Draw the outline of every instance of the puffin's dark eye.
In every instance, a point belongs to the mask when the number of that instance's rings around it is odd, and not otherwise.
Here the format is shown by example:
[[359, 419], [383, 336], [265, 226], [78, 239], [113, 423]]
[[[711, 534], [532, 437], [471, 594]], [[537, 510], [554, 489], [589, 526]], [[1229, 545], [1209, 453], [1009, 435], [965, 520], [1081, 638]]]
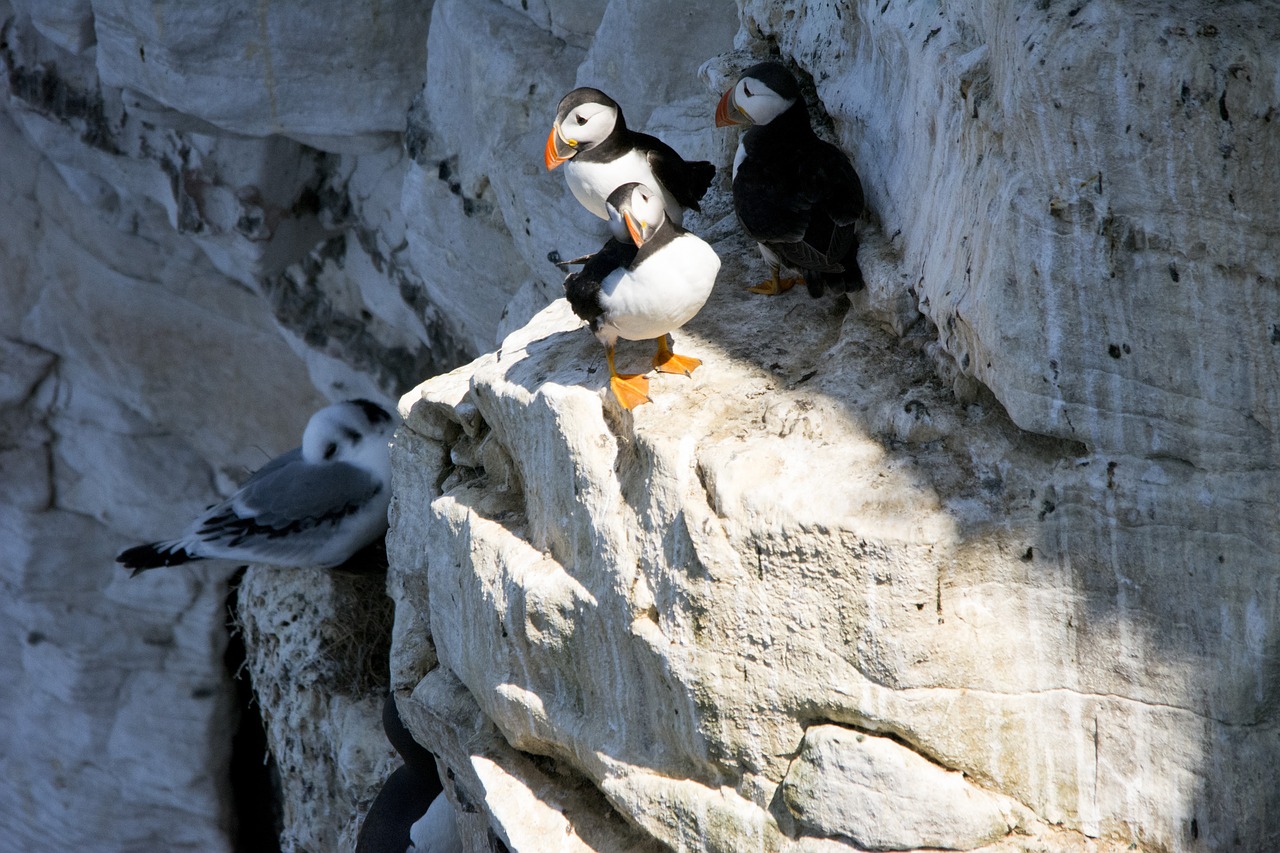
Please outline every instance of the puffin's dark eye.
[[743, 87], [743, 92], [745, 96], [750, 97], [752, 96], [752, 93], [747, 85], [744, 80]]
[[337, 450], [337, 446], [334, 442], [326, 445], [323, 455], [323, 458], [327, 460], [333, 457]]
[[587, 121], [586, 117], [585, 117], [580, 114], [576, 116], [576, 121], [579, 126], [585, 125]]

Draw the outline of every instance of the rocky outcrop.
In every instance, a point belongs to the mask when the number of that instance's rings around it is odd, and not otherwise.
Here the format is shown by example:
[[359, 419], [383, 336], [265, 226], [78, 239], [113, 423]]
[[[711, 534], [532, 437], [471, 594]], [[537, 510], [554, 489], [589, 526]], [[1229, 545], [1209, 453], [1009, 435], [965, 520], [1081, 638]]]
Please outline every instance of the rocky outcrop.
[[[1274, 760], [1274, 586], [1277, 357], [1265, 317], [1276, 312], [1273, 187], [1247, 179], [1280, 155], [1269, 127], [1278, 97], [1265, 55], [1279, 35], [1256, 6], [1237, 7], [1213, 19], [1092, 4], [1080, 8], [859, 6], [848, 15], [806, 4], [744, 3], [741, 48], [772, 42], [813, 76], [814, 93], [863, 174], [877, 218], [862, 256], [870, 293], [844, 304], [749, 300], [737, 290], [760, 275], [720, 196], [692, 223], [726, 259], [718, 292], [682, 340], [705, 364], [692, 380], [660, 379], [653, 406], [621, 413], [602, 392], [603, 358], [564, 306], [549, 308], [490, 355], [405, 397], [391, 555], [407, 603], [435, 643], [392, 646], [398, 681], [408, 687], [436, 662], [459, 679], [514, 750], [550, 757], [588, 780], [649, 835], [680, 851], [999, 846], [1076, 849], [1106, 842], [1162, 850], [1275, 845], [1277, 802], [1265, 779]], [[883, 748], [852, 753], [819, 738], [846, 730]], [[1129, 45], [1138, 28], [1160, 34], [1159, 59]], [[742, 54], [709, 63], [704, 74], [715, 89]], [[446, 752], [451, 739], [422, 724], [419, 735]], [[496, 824], [512, 802], [481, 796]], [[429, 678], [412, 698], [435, 707]], [[855, 780], [874, 778], [881, 806]]]
[[[833, 851], [855, 849], [1270, 850], [1280, 846], [1276, 732], [1278, 301], [1277, 20], [1262, 4], [855, 3], [520, 0], [138, 8], [106, 0], [0, 0], [0, 62], [7, 92], [0, 118], [0, 360], [0, 523], [3, 539], [5, 821], [16, 848], [230, 849], [236, 829], [228, 777], [236, 695], [225, 667], [227, 569], [190, 568], [126, 579], [110, 562], [119, 546], [164, 535], [283, 449], [326, 397], [402, 398], [387, 589], [393, 601], [390, 678], [406, 723], [439, 757], [469, 850]], [[724, 169], [692, 225], [724, 259], [716, 294], [678, 341], [705, 362], [693, 376], [655, 379], [653, 404], [626, 414], [606, 395], [601, 349], [565, 309], [548, 251], [570, 257], [598, 247], [604, 232], [540, 163], [551, 112], [565, 90], [589, 82], [616, 94], [631, 122]], [[350, 633], [352, 597], [384, 609], [380, 583], [255, 569], [237, 593], [250, 663], [284, 791], [287, 849], [348, 846], [372, 791], [394, 763], [377, 723], [381, 682], [359, 680], [385, 637]], [[862, 232], [867, 291], [853, 299], [746, 296], [764, 268], [734, 223], [726, 179], [736, 137], [710, 127], [715, 97], [736, 68], [772, 52], [797, 67], [823, 132], [853, 156], [873, 210]], [[645, 363], [644, 347], [623, 347], [622, 363]]]
[[246, 572], [237, 589], [236, 619], [246, 647], [246, 662], [281, 789], [281, 848], [287, 851], [354, 850], [361, 820], [384, 781], [398, 763], [381, 725], [382, 698], [388, 687], [387, 659], [393, 608], [384, 593], [383, 576], [257, 567]]
[[782, 787], [784, 802], [800, 826], [811, 835], [848, 837], [861, 850], [901, 850], [923, 848], [972, 849], [1001, 839], [1029, 816], [1012, 801], [987, 793], [967, 782], [959, 773], [944, 771], [907, 747], [886, 738], [860, 733], [840, 726], [820, 725], [807, 729], [801, 749], [789, 768]]

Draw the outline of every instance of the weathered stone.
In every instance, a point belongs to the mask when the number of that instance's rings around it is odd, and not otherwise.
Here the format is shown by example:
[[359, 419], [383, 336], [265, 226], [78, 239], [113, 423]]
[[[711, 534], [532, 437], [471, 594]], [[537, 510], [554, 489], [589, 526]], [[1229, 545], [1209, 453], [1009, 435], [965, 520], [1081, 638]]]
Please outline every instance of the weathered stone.
[[96, 44], [92, 0], [9, 0], [9, 4], [15, 12], [29, 17], [33, 26], [47, 39], [70, 53], [79, 54]]
[[901, 745], [886, 738], [868, 735], [837, 726], [821, 725], [806, 730], [800, 753], [791, 765], [782, 784], [783, 799], [799, 825], [820, 835], [848, 837], [860, 850], [900, 850], [926, 848], [968, 850], [996, 841], [1016, 826], [1016, 805], [1006, 798], [997, 797], [970, 784], [958, 773], [946, 771]]
[[[429, 44], [421, 133], [427, 139], [406, 179], [403, 198], [411, 260], [417, 269], [432, 272], [422, 278], [430, 301], [450, 305], [446, 320], [453, 334], [470, 347], [472, 356], [493, 348], [505, 305], [525, 280], [534, 274], [557, 288], [563, 276], [545, 257], [554, 248], [569, 258], [597, 248], [601, 240], [594, 235], [571, 243], [566, 239], [566, 221], [585, 223], [594, 217], [559, 203], [569, 196], [560, 175], [547, 175], [541, 149], [559, 98], [569, 89], [580, 52], [548, 36], [524, 16], [493, 0], [441, 0], [434, 9]], [[540, 308], [560, 292], [548, 290], [535, 307]]]
[[157, 129], [121, 103], [118, 91], [101, 87], [87, 61], [56, 52], [29, 32], [17, 32], [2, 55], [10, 78], [12, 115], [32, 143], [48, 158], [82, 202], [125, 231], [135, 227], [137, 218], [153, 219], [152, 203], [164, 209], [172, 229], [190, 236], [220, 271], [252, 286], [261, 274], [273, 274], [302, 258], [327, 233], [317, 218], [318, 189], [331, 163], [325, 156], [282, 137], [259, 139], [229, 136], [208, 125], [178, 133]]
[[646, 837], [612, 811], [589, 782], [562, 764], [512, 749], [460, 682], [443, 667], [432, 670], [401, 704], [408, 709], [406, 723], [422, 743], [429, 745], [448, 768], [446, 790], [456, 807], [460, 832], [469, 850], [494, 850], [491, 840], [496, 837], [511, 851], [532, 850], [565, 853], [612, 851], [619, 853], [657, 853], [663, 846]]
[[[1041, 821], [1075, 828], [1075, 842], [1040, 828], [1029, 845], [1079, 847], [1089, 835], [1127, 845], [1135, 822], [1146, 844], [1180, 837], [1182, 820], [1171, 802], [1196, 810], [1199, 832], [1220, 832], [1216, 817], [1242, 798], [1267, 814], [1266, 743], [1250, 726], [1266, 717], [1258, 664], [1268, 604], [1208, 612], [1195, 602], [1232, 599], [1238, 575], [1167, 575], [1192, 547], [1199, 565], [1216, 563], [1217, 534], [1186, 532], [1176, 543], [1140, 530], [1149, 513], [1195, 532], [1205, 494], [1246, 496], [1244, 505], [1266, 506], [1269, 485], [1152, 461], [1131, 474], [1075, 445], [1031, 436], [1013, 426], [990, 397], [962, 405], [935, 375], [921, 323], [902, 345], [832, 300], [757, 300], [741, 292], [757, 263], [739, 236], [719, 240], [724, 280], [700, 316], [676, 340], [705, 363], [691, 378], [661, 376], [651, 388], [655, 403], [625, 414], [613, 407], [599, 346], [559, 301], [489, 355], [408, 395], [396, 484], [401, 517], [416, 520], [391, 539], [394, 571], [427, 575], [427, 583], [400, 581], [406, 604], [428, 615], [435, 657], [461, 680], [513, 747], [565, 761], [605, 790], [612, 804], [673, 848], [699, 850], [806, 849], [809, 842], [777, 804], [779, 785], [810, 721], [821, 718], [894, 734], [927, 758], [1018, 801]], [[1240, 773], [1220, 792], [1205, 784], [1204, 726]], [[1107, 516], [1135, 532], [1118, 582]], [[1165, 791], [1161, 806], [1128, 796], [1133, 778]], [[424, 671], [421, 663], [392, 649], [396, 672]], [[645, 347], [621, 349], [620, 367], [648, 357]], [[1236, 550], [1248, 574], [1267, 561]], [[1146, 626], [1141, 612], [1166, 614]]]
[[609, 0], [500, 0], [506, 7], [523, 12], [541, 28], [577, 48], [582, 49], [588, 46], [596, 35]]
[[126, 3], [94, 0], [98, 68], [104, 85], [138, 93], [182, 115], [194, 116], [222, 129], [252, 136], [286, 135], [318, 147], [342, 150], [355, 146], [379, 146], [404, 128], [404, 112], [420, 83], [431, 3], [403, 0], [322, 6], [311, 3], [288, 3], [194, 6], [178, 2], [154, 4], [144, 15]]
[[[222, 657], [226, 646], [224, 569], [200, 566], [130, 579], [112, 560], [119, 547], [174, 531], [251, 469], [292, 445], [318, 397], [262, 312], [261, 299], [216, 272], [200, 248], [171, 230], [163, 209], [142, 197], [117, 194], [112, 186], [144, 186], [120, 175], [137, 165], [84, 140], [93, 114], [66, 86], [54, 103], [74, 110], [41, 114], [21, 97], [1, 120], [0, 288], [5, 295], [0, 451], [4, 619], [13, 631], [0, 657], [9, 662], [4, 683], [5, 826], [14, 849], [230, 849], [233, 825], [229, 765], [237, 714]], [[44, 127], [49, 147], [38, 152], [10, 121], [13, 115], [27, 132]], [[23, 36], [10, 31], [8, 48], [16, 51]], [[67, 154], [67, 164], [45, 159]]]
[[237, 612], [247, 651], [248, 667], [283, 790], [283, 829], [280, 848], [285, 851], [353, 850], [363, 816], [389, 773], [400, 763], [382, 730], [381, 714], [387, 688], [386, 651], [390, 636], [392, 605], [383, 592], [385, 576], [286, 568], [253, 567], [245, 573], [238, 590]]
[[[715, 104], [698, 78], [698, 67], [710, 55], [729, 50], [737, 28], [736, 11], [731, 0], [693, 5], [675, 0], [642, 3], [637, 0], [610, 0], [586, 56], [578, 68], [577, 85], [601, 87], [622, 105], [630, 127], [660, 136], [688, 159], [709, 159], [704, 152], [714, 149], [717, 135], [712, 129]], [[678, 107], [690, 113], [683, 122], [672, 121], [670, 116]], [[659, 72], [654, 59], [661, 56], [663, 66]], [[672, 130], [684, 131], [677, 140], [673, 138]], [[667, 119], [655, 121], [655, 111]], [[656, 20], [664, 21], [661, 27], [652, 26]]]

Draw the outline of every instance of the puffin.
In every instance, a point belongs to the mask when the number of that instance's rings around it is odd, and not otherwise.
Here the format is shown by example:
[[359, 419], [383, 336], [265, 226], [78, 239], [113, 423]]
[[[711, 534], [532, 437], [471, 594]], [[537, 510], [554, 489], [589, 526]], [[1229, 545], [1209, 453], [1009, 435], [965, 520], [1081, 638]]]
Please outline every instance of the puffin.
[[715, 165], [705, 161], [685, 161], [675, 150], [655, 137], [628, 129], [619, 104], [601, 90], [582, 86], [566, 94], [560, 102], [544, 150], [545, 167], [550, 171], [565, 163], [566, 180], [573, 194], [586, 209], [601, 219], [608, 219], [605, 203], [611, 191], [624, 183], [639, 182], [660, 193], [669, 221], [682, 226], [684, 208], [700, 210], [699, 201], [705, 194], [715, 174]]
[[[858, 264], [855, 226], [865, 207], [861, 181], [843, 151], [817, 137], [810, 124], [808, 111], [795, 78], [786, 67], [776, 62], [764, 62], [746, 69], [720, 99], [715, 114], [716, 126], [749, 125], [739, 144], [734, 158], [732, 190], [736, 214], [745, 232], [757, 242], [771, 273], [769, 280], [749, 289], [753, 292], [776, 296], [803, 280], [811, 296], [818, 297], [827, 289], [837, 293], [861, 290], [865, 284]], [[804, 278], [779, 278], [782, 265], [804, 273]]]
[[357, 838], [355, 853], [462, 853], [462, 846], [452, 805], [444, 793], [434, 756], [414, 739], [401, 720], [392, 693], [384, 703], [382, 721], [387, 738], [405, 763], [387, 778], [366, 815]]
[[613, 235], [600, 251], [585, 259], [583, 269], [567, 276], [564, 282], [565, 294], [575, 314], [586, 322], [605, 348], [612, 392], [625, 410], [649, 402], [648, 381], [642, 374], [618, 375], [613, 354], [618, 337], [637, 340], [655, 339], [657, 348], [652, 363], [658, 372], [689, 375], [702, 363], [699, 359], [674, 353], [668, 346], [667, 335], [693, 318], [709, 298], [721, 261], [712, 247], [668, 218], [663, 196], [643, 183], [629, 182], [616, 188], [608, 197], [605, 205]]
[[390, 411], [367, 399], [353, 399], [324, 407], [312, 415], [304, 431], [301, 446], [275, 458], [253, 474], [234, 495], [204, 511], [178, 538], [140, 545], [122, 551], [115, 559], [136, 576], [147, 570], [209, 558], [332, 569], [384, 536], [388, 528], [387, 512], [391, 496], [389, 442], [399, 420]]

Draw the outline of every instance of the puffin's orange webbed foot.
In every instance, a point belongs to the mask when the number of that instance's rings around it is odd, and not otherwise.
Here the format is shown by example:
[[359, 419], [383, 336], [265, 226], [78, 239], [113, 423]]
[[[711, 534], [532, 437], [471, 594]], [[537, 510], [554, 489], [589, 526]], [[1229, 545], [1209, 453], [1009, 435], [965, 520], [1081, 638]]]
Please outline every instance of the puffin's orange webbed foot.
[[651, 401], [648, 395], [648, 379], [642, 375], [637, 374], [621, 375], [617, 373], [614, 358], [614, 347], [609, 344], [606, 348], [606, 358], [610, 373], [610, 386], [615, 397], [623, 408], [629, 410]]
[[656, 339], [657, 349], [652, 361], [654, 367], [658, 372], [690, 376], [693, 370], [702, 364], [700, 360], [691, 356], [682, 356], [675, 353], [668, 347], [666, 336]]
[[642, 375], [620, 375], [614, 374], [610, 380], [611, 389], [622, 407], [629, 410], [643, 404], [652, 402], [648, 394], [648, 379]]
[[691, 375], [692, 371], [703, 363], [698, 359], [690, 356], [682, 356], [668, 351], [663, 358], [662, 352], [654, 356], [653, 363], [656, 370], [663, 373]]
[[771, 296], [775, 296], [785, 292], [798, 285], [804, 284], [804, 279], [799, 276], [780, 278], [776, 275], [769, 279], [747, 289], [748, 292]]

